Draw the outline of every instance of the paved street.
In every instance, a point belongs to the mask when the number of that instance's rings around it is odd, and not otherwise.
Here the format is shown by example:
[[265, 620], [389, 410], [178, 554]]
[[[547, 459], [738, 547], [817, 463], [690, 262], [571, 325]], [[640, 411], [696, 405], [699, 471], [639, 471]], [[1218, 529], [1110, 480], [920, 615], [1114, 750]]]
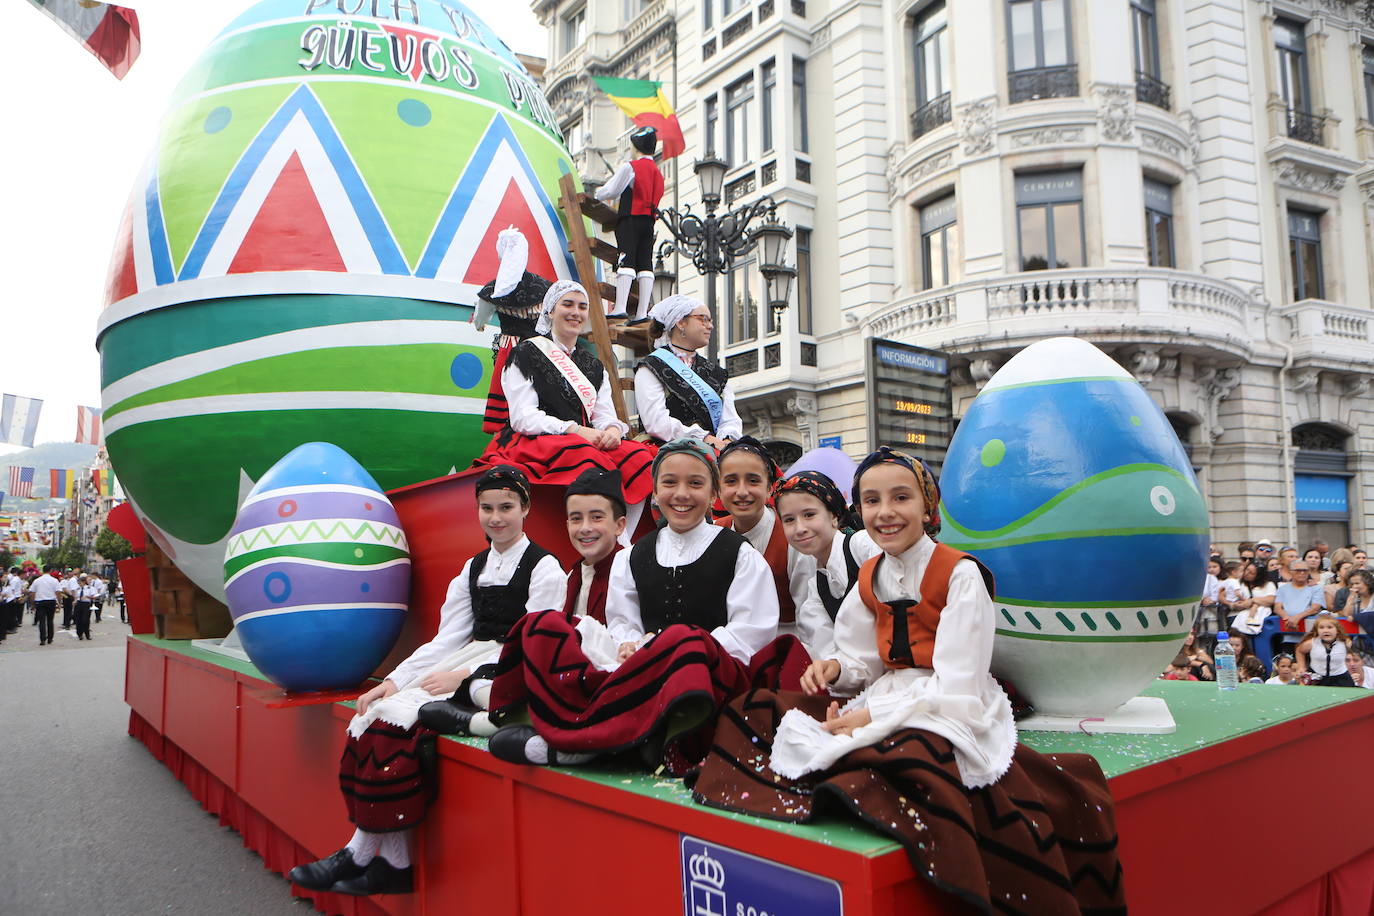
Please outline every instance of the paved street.
[[109, 605], [115, 614], [92, 626], [92, 640], [79, 642], [59, 631], [52, 646], [38, 647], [36, 630], [27, 617], [21, 630], [0, 643], [0, 697], [4, 697], [0, 754], [0, 912], [28, 916], [81, 913], [122, 914], [233, 914], [306, 916], [314, 910], [290, 896], [288, 882], [264, 869], [259, 857], [242, 846], [239, 835], [219, 825], [145, 748], [127, 735], [128, 709], [122, 699], [125, 625], [119, 622], [117, 605]]

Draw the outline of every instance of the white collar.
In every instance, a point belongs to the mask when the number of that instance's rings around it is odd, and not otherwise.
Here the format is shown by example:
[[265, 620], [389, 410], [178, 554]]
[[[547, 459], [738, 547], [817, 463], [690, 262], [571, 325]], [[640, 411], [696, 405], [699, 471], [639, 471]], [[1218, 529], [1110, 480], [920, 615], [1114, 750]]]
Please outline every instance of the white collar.
[[900, 555], [886, 554], [901, 564], [903, 570], [913, 570], [929, 559], [934, 550], [934, 541], [923, 533], [919, 540]]
[[660, 530], [663, 535], [667, 537], [670, 543], [677, 541], [684, 545], [693, 543], [700, 540], [702, 536], [710, 533], [715, 526], [704, 517], [697, 525], [683, 533], [678, 533], [670, 525], [666, 525]]
[[491, 555], [496, 558], [498, 562], [503, 562], [512, 558], [517, 558], [522, 555], [525, 548], [529, 543], [528, 536], [522, 533], [521, 537], [510, 547], [505, 552], [498, 550], [493, 544], [491, 547]]
[[573, 346], [565, 346], [551, 330], [547, 336], [558, 348], [559, 348], [568, 353], [572, 353], [576, 344], [576, 339]]

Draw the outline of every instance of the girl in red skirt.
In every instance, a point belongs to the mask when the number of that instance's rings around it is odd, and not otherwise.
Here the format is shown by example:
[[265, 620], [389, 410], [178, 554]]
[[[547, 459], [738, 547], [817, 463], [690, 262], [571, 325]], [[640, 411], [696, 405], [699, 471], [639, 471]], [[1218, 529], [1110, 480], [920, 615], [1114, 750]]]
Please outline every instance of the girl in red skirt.
[[630, 507], [628, 530], [633, 531], [643, 504], [652, 490], [651, 465], [654, 452], [644, 444], [624, 439], [630, 429], [615, 415], [609, 378], [602, 363], [588, 350], [577, 347], [578, 336], [586, 329], [589, 317], [587, 291], [578, 282], [563, 280], [553, 283], [545, 296], [537, 328], [539, 335], [517, 344], [500, 376], [509, 411], [508, 425], [495, 435], [477, 463], [514, 465], [534, 483], [569, 484], [590, 466], [620, 471], [626, 504]]

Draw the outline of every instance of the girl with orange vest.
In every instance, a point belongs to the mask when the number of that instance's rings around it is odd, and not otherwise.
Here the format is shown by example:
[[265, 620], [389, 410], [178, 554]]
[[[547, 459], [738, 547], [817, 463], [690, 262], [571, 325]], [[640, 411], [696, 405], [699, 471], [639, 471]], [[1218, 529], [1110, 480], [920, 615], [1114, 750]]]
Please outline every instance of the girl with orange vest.
[[720, 499], [729, 514], [715, 523], [740, 533], [764, 558], [772, 572], [779, 605], [779, 633], [795, 634], [795, 608], [805, 600], [808, 585], [815, 572], [815, 562], [789, 547], [783, 527], [769, 501], [771, 489], [780, 477], [779, 468], [762, 444], [751, 436], [745, 436], [732, 441], [720, 452], [718, 460], [721, 480]]
[[899, 729], [916, 727], [950, 740], [964, 785], [973, 789], [996, 782], [1009, 767], [1017, 740], [1010, 703], [990, 673], [994, 633], [991, 575], [974, 558], [932, 540], [939, 529], [939, 492], [934, 476], [925, 464], [884, 446], [864, 460], [854, 478], [853, 495], [867, 531], [882, 553], [861, 565], [857, 586], [845, 598], [835, 619], [835, 658], [815, 661], [802, 678], [802, 691], [813, 696], [826, 689], [854, 698], [845, 704], [831, 703], [823, 723], [793, 708], [780, 721], [771, 756], [772, 770], [788, 779], [826, 769], [850, 751], [876, 744]]

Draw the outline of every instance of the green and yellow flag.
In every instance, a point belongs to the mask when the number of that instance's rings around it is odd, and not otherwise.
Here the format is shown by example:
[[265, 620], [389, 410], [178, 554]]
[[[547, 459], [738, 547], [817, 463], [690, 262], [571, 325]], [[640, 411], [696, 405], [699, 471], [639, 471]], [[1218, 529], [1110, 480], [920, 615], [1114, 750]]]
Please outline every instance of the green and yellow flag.
[[662, 90], [660, 81], [634, 80], [592, 75], [593, 80], [622, 111], [638, 126], [654, 127], [658, 132], [664, 158], [673, 158], [685, 151], [685, 141], [680, 124], [671, 104]]

